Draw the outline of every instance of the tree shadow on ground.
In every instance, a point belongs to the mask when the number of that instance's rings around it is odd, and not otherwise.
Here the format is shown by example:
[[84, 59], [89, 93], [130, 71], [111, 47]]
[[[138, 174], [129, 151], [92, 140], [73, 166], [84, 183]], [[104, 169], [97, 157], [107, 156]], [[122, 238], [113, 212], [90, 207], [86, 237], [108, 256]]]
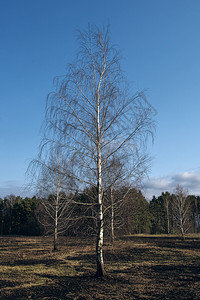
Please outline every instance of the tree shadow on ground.
[[52, 259], [46, 258], [48, 259], [22, 259], [13, 261], [9, 261], [1, 262], [1, 266], [7, 266], [11, 267], [16, 266], [24, 266], [39, 265], [52, 266], [59, 263], [58, 259]]
[[41, 276], [46, 278], [46, 285], [38, 286], [16, 288], [15, 290], [8, 295], [2, 298], [3, 299], [58, 299], [83, 299], [87, 300], [94, 299], [141, 299], [138, 294], [134, 289], [134, 285], [130, 285], [130, 284], [125, 278], [121, 278], [116, 276], [106, 276], [102, 278], [97, 278], [90, 274], [85, 275], [81, 276], [52, 276], [47, 274]]
[[[190, 286], [200, 280], [199, 268], [191, 266], [189, 269], [186, 265], [176, 266], [168, 266], [159, 265], [155, 266], [146, 266], [134, 267], [116, 271], [113, 271], [108, 275], [102, 278], [96, 278], [90, 271], [81, 276], [61, 276], [45, 274], [39, 275], [43, 278], [45, 278], [46, 284], [34, 286], [11, 289], [9, 295], [0, 294], [1, 299], [14, 299], [18, 300], [25, 299], [52, 299], [75, 299], [79, 300], [104, 299], [144, 299], [171, 299], [199, 299], [198, 291], [192, 290]], [[189, 278], [188, 273], [193, 277]]]
[[164, 236], [157, 236], [151, 235], [153, 236], [129, 236], [121, 237], [120, 240], [131, 241], [133, 241], [137, 243], [147, 243], [158, 246], [159, 247], [176, 248], [177, 249], [200, 249], [200, 238], [196, 238], [186, 237], [185, 240], [182, 240], [180, 236], [180, 238], [176, 236], [168, 236], [170, 237]]
[[12, 281], [6, 280], [0, 280], [0, 291], [1, 289], [7, 287], [5, 288], [10, 287], [14, 287], [15, 285], [16, 284]]

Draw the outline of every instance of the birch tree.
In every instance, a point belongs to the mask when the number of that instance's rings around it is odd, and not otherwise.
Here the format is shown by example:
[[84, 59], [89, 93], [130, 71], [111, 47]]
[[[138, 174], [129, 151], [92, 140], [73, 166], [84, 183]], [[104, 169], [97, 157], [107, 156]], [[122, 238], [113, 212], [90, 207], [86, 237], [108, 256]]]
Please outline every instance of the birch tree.
[[152, 134], [154, 123], [153, 119], [155, 112], [153, 108], [148, 102], [143, 91], [133, 93], [128, 87], [127, 82], [120, 68], [120, 53], [117, 48], [111, 44], [109, 28], [101, 30], [97, 28], [93, 28], [89, 26], [87, 31], [83, 32], [79, 32], [79, 49], [74, 63], [68, 65], [66, 75], [57, 78], [55, 90], [49, 96], [47, 100], [45, 136], [42, 143], [43, 152], [47, 151], [55, 144], [59, 145], [63, 149], [63, 153], [68, 160], [70, 168], [70, 172], [69, 176], [75, 180], [80, 190], [88, 186], [95, 187], [97, 191], [96, 201], [98, 224], [98, 230], [96, 243], [97, 277], [105, 275], [103, 256], [104, 218], [103, 213], [104, 191], [107, 187], [104, 178], [106, 173], [109, 168], [109, 163], [117, 153], [121, 159], [126, 157], [126, 166], [129, 177], [134, 176], [133, 172], [135, 165], [134, 158], [136, 153], [142, 152], [147, 138]]
[[170, 231], [170, 215], [172, 202], [172, 198], [169, 192], [164, 192], [166, 193], [162, 193], [162, 196], [164, 204], [166, 217], [167, 225], [167, 232], [169, 235]]
[[[112, 157], [112, 161], [109, 161], [108, 164], [109, 168], [107, 170], [107, 174], [104, 175], [105, 179], [107, 188], [106, 197], [108, 201], [105, 206], [104, 211], [105, 213], [109, 214], [111, 243], [113, 244], [115, 239], [115, 228], [118, 228], [123, 225], [120, 221], [121, 210], [124, 201], [125, 203], [128, 196], [129, 198], [129, 193], [133, 187], [139, 187], [144, 176], [147, 174], [149, 166], [149, 157], [144, 154], [140, 155], [137, 151], [132, 158], [134, 162], [131, 166], [131, 170], [127, 167], [129, 164], [129, 157], [123, 157], [119, 158], [116, 154]], [[123, 193], [119, 193], [119, 189], [125, 192]], [[124, 189], [125, 185], [127, 187]]]
[[[66, 159], [65, 161], [62, 156], [62, 151], [60, 147], [53, 152], [52, 151], [48, 158], [48, 161], [42, 160], [32, 160], [30, 167], [30, 172], [32, 172], [32, 176], [36, 177], [35, 184], [35, 189], [39, 196], [40, 201], [40, 205], [37, 210], [37, 214], [39, 222], [44, 227], [45, 233], [53, 236], [53, 248], [55, 252], [57, 248], [58, 235], [64, 234], [68, 228], [72, 225], [72, 219], [73, 207], [72, 203], [73, 195], [72, 191], [73, 185], [71, 178], [70, 179], [67, 175]], [[65, 172], [62, 171], [64, 167]]]
[[185, 233], [189, 230], [191, 223], [190, 225], [191, 210], [191, 206], [189, 200], [187, 191], [183, 189], [180, 185], [177, 185], [176, 190], [176, 192], [173, 201], [173, 214], [175, 223], [177, 227], [181, 234], [182, 239], [184, 239], [185, 235]]

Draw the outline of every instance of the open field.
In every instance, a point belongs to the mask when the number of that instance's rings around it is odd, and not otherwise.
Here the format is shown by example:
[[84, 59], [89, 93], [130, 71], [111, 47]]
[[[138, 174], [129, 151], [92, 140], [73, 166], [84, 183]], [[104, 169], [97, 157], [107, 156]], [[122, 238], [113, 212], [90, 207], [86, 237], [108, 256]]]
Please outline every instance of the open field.
[[58, 253], [54, 253], [49, 238], [39, 237], [0, 237], [0, 299], [7, 299], [126, 299], [200, 299], [200, 236], [188, 236], [184, 242], [176, 237], [158, 236], [145, 236], [138, 236], [124, 237], [115, 242], [113, 249], [109, 243], [105, 243], [104, 253], [107, 275], [103, 278], [95, 278], [95, 240], [90, 239], [70, 238], [62, 238]]

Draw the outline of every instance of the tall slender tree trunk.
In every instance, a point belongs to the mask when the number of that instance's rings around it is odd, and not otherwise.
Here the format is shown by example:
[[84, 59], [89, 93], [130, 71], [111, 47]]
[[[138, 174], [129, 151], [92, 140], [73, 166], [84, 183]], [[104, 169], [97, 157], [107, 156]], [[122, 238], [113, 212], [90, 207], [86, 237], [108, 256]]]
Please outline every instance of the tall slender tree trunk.
[[113, 190], [113, 185], [111, 185], [110, 191], [111, 195], [110, 193], [111, 201], [111, 243], [113, 244], [115, 239], [114, 226], [114, 205]]
[[185, 234], [184, 229], [183, 219], [181, 215], [180, 220], [180, 225], [181, 237], [184, 241], [185, 238]]
[[198, 211], [197, 204], [197, 199], [195, 196], [195, 208], [194, 223], [194, 233], [198, 233], [197, 222]]
[[103, 256], [103, 206], [102, 197], [103, 193], [102, 189], [102, 185], [101, 162], [101, 138], [100, 119], [100, 115], [99, 98], [99, 94], [97, 90], [97, 189], [98, 193], [97, 197], [98, 211], [98, 231], [96, 247], [97, 263], [97, 270], [96, 275], [97, 277], [101, 277], [105, 275]]
[[3, 235], [4, 222], [3, 215], [2, 216], [1, 229], [1, 235]]
[[59, 204], [59, 200], [60, 194], [59, 196], [60, 190], [60, 155], [61, 155], [59, 151], [59, 159], [58, 174], [57, 183], [56, 192], [56, 196], [55, 211], [54, 228], [54, 251], [58, 250], [57, 249], [58, 230], [58, 212]]
[[57, 208], [56, 206], [55, 218], [54, 233], [54, 251], [58, 250], [57, 249], [57, 245], [58, 231], [58, 217], [57, 212]]
[[169, 235], [170, 231], [170, 225], [169, 212], [169, 203], [166, 203], [166, 207], [167, 221], [167, 232]]
[[99, 205], [98, 220], [98, 232], [96, 248], [97, 262], [97, 270], [96, 275], [97, 277], [101, 277], [105, 275], [104, 265], [103, 256], [103, 221], [102, 204], [102, 200], [100, 200], [101, 196], [99, 194], [98, 197]]

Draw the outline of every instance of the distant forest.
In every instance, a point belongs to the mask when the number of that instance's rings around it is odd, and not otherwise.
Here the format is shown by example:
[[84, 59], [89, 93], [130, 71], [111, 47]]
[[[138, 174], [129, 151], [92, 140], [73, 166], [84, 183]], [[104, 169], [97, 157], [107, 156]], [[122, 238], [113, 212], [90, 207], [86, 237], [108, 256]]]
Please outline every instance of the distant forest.
[[[182, 188], [178, 186], [176, 191], [173, 195], [168, 192], [163, 193], [158, 197], [153, 196], [153, 198], [149, 203], [145, 198], [140, 190], [130, 189], [126, 187], [122, 187], [118, 190], [114, 190], [112, 195], [113, 199], [113, 206], [110, 205], [110, 195], [104, 195], [105, 199], [104, 216], [104, 228], [105, 236], [114, 238], [112, 230], [115, 230], [114, 236], [145, 233], [158, 234], [175, 234], [180, 233], [183, 237], [185, 233], [200, 233], [200, 196], [187, 195]], [[35, 196], [31, 198], [22, 198], [19, 196], [10, 195], [0, 200], [0, 231], [1, 235], [29, 235], [33, 236], [40, 235], [54, 235], [54, 220], [51, 216], [51, 212], [44, 206], [48, 204], [52, 209], [52, 214], [54, 210], [54, 200], [56, 196], [51, 194], [46, 200]], [[63, 193], [59, 194], [62, 212], [62, 226], [63, 230], [58, 231], [60, 235], [81, 236], [87, 236], [96, 235], [97, 227], [97, 211], [94, 199], [96, 196], [96, 189], [86, 189], [81, 193], [76, 193], [70, 196]], [[65, 204], [70, 205], [67, 210], [63, 208]], [[67, 202], [68, 198], [72, 199], [73, 195], [73, 201]], [[112, 219], [113, 224], [110, 223]], [[61, 211], [59, 216], [61, 217]]]

